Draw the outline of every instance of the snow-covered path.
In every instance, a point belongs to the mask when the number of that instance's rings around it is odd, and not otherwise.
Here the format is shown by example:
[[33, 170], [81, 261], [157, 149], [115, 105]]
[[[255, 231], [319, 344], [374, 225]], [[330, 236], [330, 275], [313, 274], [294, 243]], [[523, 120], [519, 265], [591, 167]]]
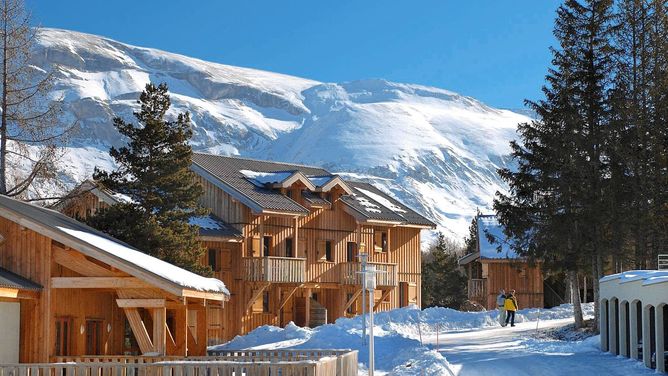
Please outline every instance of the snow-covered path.
[[[439, 352], [446, 358], [455, 374], [462, 376], [547, 375], [654, 375], [654, 371], [646, 368], [639, 362], [601, 352], [595, 347], [598, 336], [578, 343], [547, 340], [543, 338], [539, 340], [535, 337], [536, 329], [536, 322], [518, 323], [514, 328], [494, 328], [460, 332], [452, 332], [439, 336]], [[544, 321], [540, 322], [539, 329], [562, 326], [572, 323], [573, 319]], [[436, 337], [429, 336], [426, 340], [432, 347], [436, 349]]]

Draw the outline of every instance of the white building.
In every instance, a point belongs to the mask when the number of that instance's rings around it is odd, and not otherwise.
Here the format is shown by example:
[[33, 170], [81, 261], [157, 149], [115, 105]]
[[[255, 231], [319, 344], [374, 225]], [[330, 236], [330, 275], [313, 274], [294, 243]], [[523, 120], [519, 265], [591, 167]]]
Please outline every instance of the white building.
[[660, 372], [666, 372], [666, 358], [664, 354], [668, 354], [668, 344], [665, 339], [668, 331], [668, 271], [641, 270], [620, 273], [603, 277], [600, 281], [600, 301], [601, 317], [600, 321], [601, 345], [602, 351], [608, 351], [613, 354], [642, 360], [647, 367], [655, 368]]

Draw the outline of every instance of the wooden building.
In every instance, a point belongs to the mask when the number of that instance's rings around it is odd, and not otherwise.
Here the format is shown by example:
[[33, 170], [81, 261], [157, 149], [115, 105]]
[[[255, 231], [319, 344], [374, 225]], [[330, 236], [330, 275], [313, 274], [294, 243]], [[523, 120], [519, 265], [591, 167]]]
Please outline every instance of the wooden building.
[[145, 354], [170, 355], [202, 355], [206, 354], [208, 307], [217, 307], [216, 314], [222, 318], [222, 304], [230, 295], [222, 281], [212, 278], [204, 278], [152, 257], [58, 212], [0, 196], [0, 334], [0, 363], [48, 362], [59, 356]]
[[[223, 313], [223, 339], [246, 333], [259, 326], [269, 324], [282, 326], [292, 321], [301, 326], [314, 326], [333, 321], [340, 317], [351, 317], [361, 312], [361, 290], [359, 252], [364, 251], [369, 254], [369, 262], [381, 271], [373, 307], [376, 311], [421, 304], [421, 263], [420, 230], [436, 227], [433, 223], [401, 203], [369, 184], [345, 180], [321, 168], [299, 165], [195, 153], [192, 168], [205, 191], [200, 203], [211, 210], [210, 220], [218, 224], [210, 227], [201, 219], [192, 219], [191, 223], [201, 225], [200, 237], [208, 252], [202, 262], [209, 264], [217, 277], [230, 289], [231, 299]], [[106, 203], [108, 197], [120, 198], [112, 192], [90, 187], [58, 204], [58, 209], [71, 216], [86, 216]], [[215, 227], [225, 229], [217, 234]]]
[[468, 276], [468, 298], [489, 310], [497, 308], [496, 298], [501, 288], [507, 291], [512, 289], [516, 290], [516, 295], [520, 309], [533, 307], [544, 308], [544, 277], [539, 265], [532, 265], [512, 251], [504, 235], [501, 227], [494, 215], [478, 215], [477, 220], [477, 251], [463, 256], [458, 263], [465, 268]]

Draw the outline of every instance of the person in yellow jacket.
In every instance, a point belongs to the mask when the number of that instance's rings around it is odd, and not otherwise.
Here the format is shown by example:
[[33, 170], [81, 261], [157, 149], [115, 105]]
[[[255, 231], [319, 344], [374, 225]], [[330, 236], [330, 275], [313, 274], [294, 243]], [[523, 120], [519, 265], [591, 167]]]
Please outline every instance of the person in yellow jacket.
[[504, 307], [506, 311], [506, 322], [505, 320], [506, 326], [510, 322], [512, 327], [514, 327], [515, 312], [518, 310], [518, 306], [517, 301], [515, 295], [515, 290], [511, 290], [507, 295], [504, 303]]

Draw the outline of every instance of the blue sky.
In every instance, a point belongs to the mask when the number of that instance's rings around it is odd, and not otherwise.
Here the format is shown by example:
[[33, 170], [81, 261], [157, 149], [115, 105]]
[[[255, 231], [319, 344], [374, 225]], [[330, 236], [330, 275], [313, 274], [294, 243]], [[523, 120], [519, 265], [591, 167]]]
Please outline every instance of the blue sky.
[[288, 1], [236, 1], [192, 0], [188, 1], [118, 0], [103, 1], [83, 0], [26, 0], [36, 24], [102, 35], [127, 43], [166, 50], [220, 63], [257, 68], [329, 82], [338, 82], [369, 78], [384, 78], [392, 81], [416, 83], [444, 88], [477, 98], [491, 105], [506, 108], [522, 108], [524, 98], [535, 99], [541, 96], [540, 89], [550, 61], [549, 46], [554, 44], [552, 29], [555, 12], [560, 0], [500, 0], [366, 1]]

